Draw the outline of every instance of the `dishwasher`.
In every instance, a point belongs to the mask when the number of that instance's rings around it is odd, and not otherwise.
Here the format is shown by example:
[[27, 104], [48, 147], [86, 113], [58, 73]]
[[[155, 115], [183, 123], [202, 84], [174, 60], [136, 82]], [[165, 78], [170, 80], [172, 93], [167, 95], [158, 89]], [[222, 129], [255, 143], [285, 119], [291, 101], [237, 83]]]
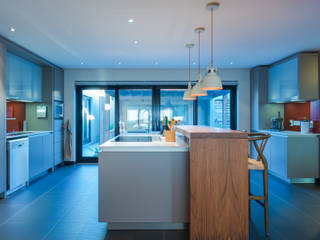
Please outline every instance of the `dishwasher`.
[[7, 194], [11, 194], [21, 188], [28, 185], [29, 171], [29, 145], [28, 138], [18, 138], [20, 139], [15, 139], [7, 141]]

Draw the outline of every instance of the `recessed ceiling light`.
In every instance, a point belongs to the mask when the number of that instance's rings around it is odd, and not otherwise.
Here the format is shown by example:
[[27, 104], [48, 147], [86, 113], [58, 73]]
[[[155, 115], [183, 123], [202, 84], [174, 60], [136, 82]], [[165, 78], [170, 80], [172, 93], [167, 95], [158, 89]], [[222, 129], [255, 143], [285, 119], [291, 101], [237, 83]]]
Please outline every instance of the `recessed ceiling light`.
[[195, 65], [196, 65], [196, 64], [195, 60], [192, 64]]
[[133, 42], [136, 46], [139, 42], [138, 40], [134, 40]]
[[135, 20], [133, 18], [129, 18], [131, 19], [128, 19], [128, 23], [135, 23]]
[[119, 61], [117, 64], [120, 65], [123, 63]]
[[11, 27], [9, 30], [12, 32], [15, 32], [15, 28]]
[[84, 65], [84, 62], [79, 63], [82, 65]]
[[231, 61], [230, 64], [231, 65], [234, 63]]

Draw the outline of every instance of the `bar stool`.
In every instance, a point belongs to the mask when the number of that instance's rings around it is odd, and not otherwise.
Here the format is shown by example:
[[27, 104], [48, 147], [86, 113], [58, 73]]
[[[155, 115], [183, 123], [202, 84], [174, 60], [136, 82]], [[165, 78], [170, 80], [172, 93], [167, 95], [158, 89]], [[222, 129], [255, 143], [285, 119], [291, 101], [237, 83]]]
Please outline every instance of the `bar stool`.
[[[250, 158], [250, 156], [249, 155], [248, 162], [248, 169], [249, 203], [249, 218], [250, 216], [250, 200], [254, 200], [262, 206], [264, 207], [265, 227], [265, 233], [268, 237], [269, 233], [268, 202], [268, 166], [267, 161], [263, 153], [264, 150], [269, 138], [270, 138], [270, 135], [261, 133], [249, 133], [248, 136], [248, 141], [254, 146], [257, 153], [257, 159]], [[252, 195], [250, 191], [250, 171], [253, 170], [263, 171], [263, 184], [264, 192], [263, 196]]]

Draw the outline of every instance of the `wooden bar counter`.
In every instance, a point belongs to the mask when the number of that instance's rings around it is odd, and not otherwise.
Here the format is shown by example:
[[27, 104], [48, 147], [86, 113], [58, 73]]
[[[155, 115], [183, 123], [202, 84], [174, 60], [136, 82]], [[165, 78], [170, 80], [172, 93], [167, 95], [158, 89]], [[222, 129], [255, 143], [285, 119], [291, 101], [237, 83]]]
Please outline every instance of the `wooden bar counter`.
[[248, 239], [248, 145], [247, 134], [243, 132], [224, 129], [219, 129], [201, 126], [180, 126], [175, 129], [189, 139], [190, 151], [190, 240], [239, 239]]

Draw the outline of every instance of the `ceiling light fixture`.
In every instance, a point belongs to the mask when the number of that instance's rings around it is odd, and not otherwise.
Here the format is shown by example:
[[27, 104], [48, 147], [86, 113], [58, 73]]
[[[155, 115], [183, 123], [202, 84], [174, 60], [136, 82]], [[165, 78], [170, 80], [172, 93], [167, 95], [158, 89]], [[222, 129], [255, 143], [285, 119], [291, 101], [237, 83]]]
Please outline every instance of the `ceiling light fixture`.
[[190, 60], [190, 56], [191, 48], [195, 47], [194, 46], [194, 44], [192, 43], [188, 44], [186, 44], [187, 49], [188, 47], [189, 59], [189, 73], [188, 88], [184, 93], [183, 101], [184, 100], [196, 100], [196, 97], [193, 97], [191, 94], [192, 90], [191, 77], [191, 71]]
[[199, 27], [195, 29], [195, 32], [198, 33], [198, 58], [199, 56], [198, 63], [198, 72], [197, 81], [196, 85], [192, 88], [191, 95], [195, 97], [200, 96], [207, 96], [207, 92], [206, 90], [202, 90], [203, 85], [201, 72], [200, 71], [200, 34], [205, 31], [205, 28], [201, 27]]
[[138, 40], [134, 40], [133, 42], [136, 46], [139, 42]]
[[128, 19], [128, 23], [135, 23], [135, 20], [133, 18], [129, 18], [131, 19]]
[[220, 5], [218, 2], [209, 2], [206, 7], [211, 13], [211, 64], [210, 69], [208, 66], [207, 74], [204, 79], [202, 89], [205, 90], [219, 90], [223, 89], [221, 79], [218, 75], [217, 72], [217, 66], [213, 67], [214, 63], [213, 62], [213, 27], [214, 21], [213, 23], [214, 17], [214, 10], [217, 10]]
[[84, 62], [79, 63], [82, 65], [84, 65]]
[[234, 63], [231, 61], [230, 64], [231, 65]]
[[194, 60], [193, 65], [196, 65], [196, 62]]
[[15, 32], [15, 28], [11, 27], [10, 29], [9, 27], [10, 32]]
[[117, 64], [120, 65], [123, 63], [119, 61]]
[[159, 64], [158, 61], [155, 61], [154, 64], [157, 65]]

